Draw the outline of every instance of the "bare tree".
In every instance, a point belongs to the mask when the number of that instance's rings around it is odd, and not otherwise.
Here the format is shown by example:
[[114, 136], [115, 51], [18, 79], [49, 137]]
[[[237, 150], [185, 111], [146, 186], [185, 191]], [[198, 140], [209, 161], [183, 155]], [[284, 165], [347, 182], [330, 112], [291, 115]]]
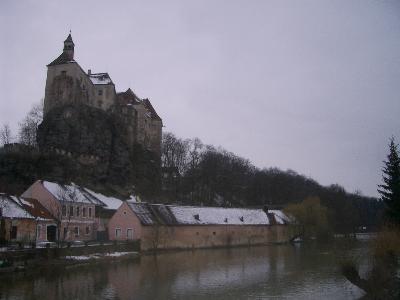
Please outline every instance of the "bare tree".
[[0, 195], [0, 244], [5, 242], [6, 240], [6, 227], [4, 215], [3, 215], [6, 209], [8, 209], [9, 205], [8, 200], [6, 195]]
[[4, 123], [0, 130], [0, 141], [1, 145], [11, 144], [9, 143], [11, 143], [13, 139], [11, 130], [9, 125]]
[[19, 142], [23, 144], [35, 147], [37, 144], [36, 137], [38, 126], [42, 122], [43, 118], [43, 103], [41, 102], [34, 105], [28, 113], [26, 117], [19, 123]]
[[163, 134], [162, 143], [162, 153], [161, 157], [162, 161], [162, 166], [168, 168], [175, 168], [178, 170], [179, 174], [183, 174], [187, 167], [187, 162], [189, 146], [189, 140], [183, 140], [178, 138], [173, 134], [168, 132]]

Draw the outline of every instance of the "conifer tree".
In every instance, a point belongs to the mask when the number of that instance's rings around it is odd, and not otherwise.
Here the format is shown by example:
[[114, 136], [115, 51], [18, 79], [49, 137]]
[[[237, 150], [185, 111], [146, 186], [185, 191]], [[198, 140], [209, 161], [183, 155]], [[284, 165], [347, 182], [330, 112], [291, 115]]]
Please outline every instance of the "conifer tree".
[[395, 141], [393, 136], [390, 140], [389, 149], [389, 153], [387, 157], [387, 161], [384, 161], [384, 166], [382, 170], [383, 174], [382, 178], [383, 184], [379, 185], [378, 191], [381, 195], [381, 199], [383, 200], [386, 205], [386, 212], [389, 220], [395, 223], [400, 224], [400, 160], [398, 150], [398, 146]]

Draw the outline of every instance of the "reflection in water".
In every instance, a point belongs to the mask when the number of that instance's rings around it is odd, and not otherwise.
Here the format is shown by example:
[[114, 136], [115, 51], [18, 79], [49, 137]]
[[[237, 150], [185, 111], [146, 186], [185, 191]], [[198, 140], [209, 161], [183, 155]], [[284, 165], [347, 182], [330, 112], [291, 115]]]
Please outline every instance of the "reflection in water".
[[324, 247], [316, 244], [296, 246], [287, 245], [245, 248], [202, 250], [164, 253], [159, 255], [142, 256], [140, 261], [124, 261], [116, 263], [71, 268], [66, 270], [34, 276], [3, 278], [0, 283], [0, 299], [189, 299], [269, 299], [356, 299], [362, 295], [361, 291], [346, 282], [337, 271], [337, 257], [356, 256], [365, 257], [367, 253], [367, 243], [360, 243], [350, 248], [341, 249], [330, 246]]

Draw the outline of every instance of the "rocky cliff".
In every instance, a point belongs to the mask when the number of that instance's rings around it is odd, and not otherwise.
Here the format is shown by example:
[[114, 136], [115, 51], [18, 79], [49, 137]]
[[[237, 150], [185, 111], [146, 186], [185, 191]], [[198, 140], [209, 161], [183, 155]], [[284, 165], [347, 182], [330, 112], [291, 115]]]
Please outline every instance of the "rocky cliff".
[[[158, 156], [145, 150], [139, 144], [132, 149], [127, 146], [127, 134], [118, 115], [106, 112], [89, 106], [66, 105], [52, 109], [47, 115], [38, 128], [37, 137], [39, 151], [34, 153], [1, 153], [0, 161], [7, 161], [8, 171], [0, 175], [6, 181], [7, 176], [12, 176], [15, 168], [27, 170], [28, 180], [45, 179], [61, 181], [72, 181], [102, 191], [126, 196], [134, 191], [146, 197], [146, 195], [154, 197], [158, 192], [160, 184], [160, 168]], [[10, 160], [14, 161], [15, 154], [19, 157], [24, 157], [23, 164], [13, 164]]]

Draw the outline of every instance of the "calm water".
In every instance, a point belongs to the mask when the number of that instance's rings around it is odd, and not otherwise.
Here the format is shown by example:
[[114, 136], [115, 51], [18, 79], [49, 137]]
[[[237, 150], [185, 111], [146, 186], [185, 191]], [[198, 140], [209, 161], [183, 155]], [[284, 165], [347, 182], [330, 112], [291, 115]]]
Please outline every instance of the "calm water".
[[81, 267], [74, 267], [67, 270], [32, 276], [16, 276], [0, 277], [0, 299], [164, 299], [281, 299], [356, 299], [363, 295], [359, 289], [346, 282], [338, 272], [338, 261], [347, 257], [354, 257], [366, 268], [368, 260], [368, 242], [359, 242], [351, 245], [337, 244], [326, 246], [316, 244], [300, 245], [278, 245], [261, 247], [174, 252], [161, 254], [157, 256], [142, 256], [140, 260], [125, 261]]

